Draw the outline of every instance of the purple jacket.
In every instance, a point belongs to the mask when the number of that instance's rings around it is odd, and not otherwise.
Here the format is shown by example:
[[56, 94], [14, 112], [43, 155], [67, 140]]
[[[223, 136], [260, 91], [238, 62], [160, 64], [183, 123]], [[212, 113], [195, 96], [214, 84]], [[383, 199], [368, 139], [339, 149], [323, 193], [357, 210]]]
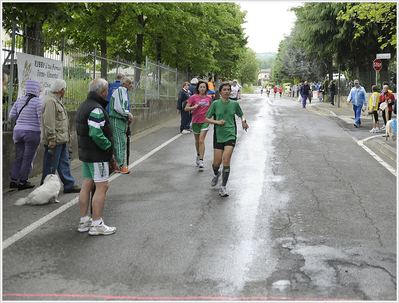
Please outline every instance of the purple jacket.
[[[26, 80], [25, 86], [26, 96], [22, 97], [15, 102], [12, 108], [10, 113], [10, 117], [16, 121], [16, 125], [13, 130], [22, 130], [37, 131], [41, 131], [42, 104], [42, 100], [39, 98], [40, 88], [40, 83], [36, 81], [32, 80]], [[19, 116], [18, 114], [28, 98], [28, 94], [32, 94], [36, 96], [30, 100], [28, 104], [24, 107]]]

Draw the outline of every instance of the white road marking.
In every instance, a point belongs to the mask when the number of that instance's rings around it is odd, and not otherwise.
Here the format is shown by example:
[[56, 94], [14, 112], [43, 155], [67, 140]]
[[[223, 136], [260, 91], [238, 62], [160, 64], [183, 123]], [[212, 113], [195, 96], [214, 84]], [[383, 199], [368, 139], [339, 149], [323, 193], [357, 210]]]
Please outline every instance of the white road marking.
[[356, 139], [352, 137], [357, 144], [367, 151], [370, 155], [374, 157], [377, 161], [389, 171], [396, 177], [397, 177], [397, 173], [396, 169], [392, 167], [387, 163], [384, 161], [376, 154], [366, 146], [365, 146], [364, 142], [372, 138], [379, 137], [379, 135], [375, 136], [374, 136], [363, 139], [359, 141]]
[[[45, 216], [23, 229], [12, 236], [3, 241], [2, 246], [3, 250], [17, 241], [21, 239], [31, 232], [55, 217], [69, 208], [74, 205], [78, 203], [78, 197], [77, 197]], [[166, 146], [181, 136], [183, 135], [180, 133], [174, 137], [164, 143], [145, 155], [130, 165], [129, 164], [129, 169], [130, 169], [136, 166], [164, 147]], [[109, 183], [122, 175], [120, 174], [114, 174], [109, 178]]]

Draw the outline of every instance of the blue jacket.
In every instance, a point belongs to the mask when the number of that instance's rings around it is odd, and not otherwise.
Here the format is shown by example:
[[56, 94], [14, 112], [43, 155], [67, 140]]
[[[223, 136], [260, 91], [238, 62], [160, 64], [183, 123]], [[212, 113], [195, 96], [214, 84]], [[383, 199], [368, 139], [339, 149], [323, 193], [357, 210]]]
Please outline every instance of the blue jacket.
[[365, 104], [366, 102], [366, 92], [364, 88], [363, 88], [360, 84], [358, 88], [354, 87], [351, 90], [346, 101], [354, 103], [352, 104], [358, 106]]
[[[110, 101], [112, 95], [114, 91], [120, 87], [121, 85], [121, 84], [119, 80], [114, 81], [116, 82], [110, 82], [109, 85], [108, 90], [108, 94], [106, 98], [107, 101]], [[128, 95], [128, 100], [129, 100], [128, 105], [128, 109], [130, 112], [130, 106], [129, 93]], [[109, 115], [109, 102], [107, 106], [106, 105], [106, 110]]]

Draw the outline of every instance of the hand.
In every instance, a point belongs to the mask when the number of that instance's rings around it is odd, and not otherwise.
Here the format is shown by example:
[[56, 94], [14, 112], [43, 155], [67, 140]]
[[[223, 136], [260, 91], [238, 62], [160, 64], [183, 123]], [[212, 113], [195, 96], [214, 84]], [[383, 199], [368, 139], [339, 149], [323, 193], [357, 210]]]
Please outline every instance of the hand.
[[70, 142], [74, 141], [73, 140], [73, 138], [71, 134], [70, 136]]
[[192, 107], [194, 108], [198, 108], [200, 106], [197, 104]]
[[181, 110], [179, 110], [178, 109], [177, 114], [181, 114]]
[[243, 124], [243, 128], [246, 132], [249, 127], [249, 125], [245, 122], [241, 123]]
[[56, 147], [56, 141], [50, 141], [49, 145], [49, 149], [50, 148], [52, 149]]
[[222, 120], [219, 121], [219, 125], [223, 125], [227, 122], [226, 121], [222, 119]]

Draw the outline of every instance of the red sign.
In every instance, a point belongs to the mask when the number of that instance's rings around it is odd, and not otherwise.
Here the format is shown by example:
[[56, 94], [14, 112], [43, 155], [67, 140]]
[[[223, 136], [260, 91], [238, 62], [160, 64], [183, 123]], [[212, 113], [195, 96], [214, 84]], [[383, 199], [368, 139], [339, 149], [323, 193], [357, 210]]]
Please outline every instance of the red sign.
[[376, 71], [380, 71], [382, 67], [382, 63], [381, 60], [377, 59], [376, 58], [373, 62], [373, 67], [375, 70]]

